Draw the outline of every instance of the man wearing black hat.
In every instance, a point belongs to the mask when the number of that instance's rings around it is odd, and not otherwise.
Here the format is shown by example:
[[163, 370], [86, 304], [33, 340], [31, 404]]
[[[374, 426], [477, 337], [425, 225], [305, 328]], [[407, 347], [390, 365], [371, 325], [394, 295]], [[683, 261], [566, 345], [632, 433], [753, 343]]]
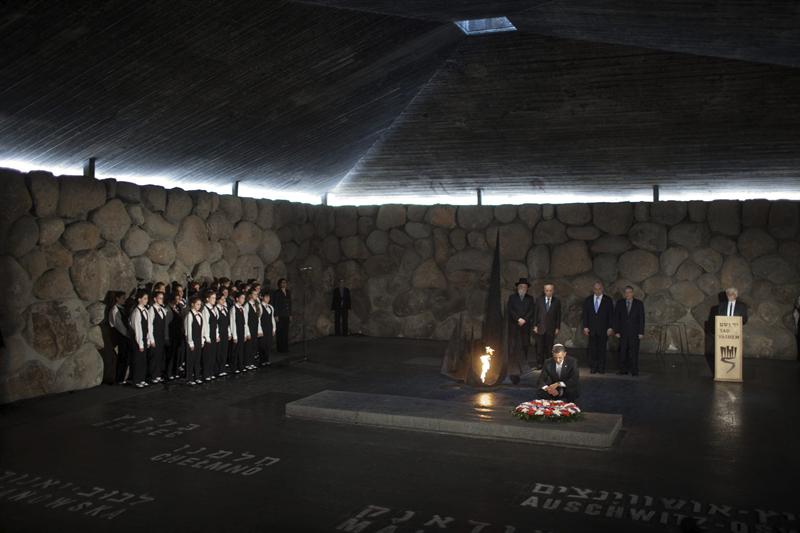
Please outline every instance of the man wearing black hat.
[[527, 293], [530, 285], [526, 278], [520, 278], [515, 285], [517, 291], [509, 296], [507, 306], [508, 325], [509, 329], [508, 340], [509, 349], [508, 358], [508, 373], [512, 383], [519, 384], [520, 376], [523, 372], [523, 362], [527, 362], [528, 352], [530, 346], [531, 322], [534, 316], [534, 298]]

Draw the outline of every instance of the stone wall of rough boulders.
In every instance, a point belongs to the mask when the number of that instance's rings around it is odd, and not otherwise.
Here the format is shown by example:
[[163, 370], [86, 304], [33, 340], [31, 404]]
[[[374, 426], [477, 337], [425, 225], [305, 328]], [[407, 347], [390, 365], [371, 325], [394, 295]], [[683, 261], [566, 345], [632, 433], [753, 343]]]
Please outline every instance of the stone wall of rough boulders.
[[537, 294], [545, 280], [553, 281], [564, 304], [564, 322], [559, 341], [576, 348], [585, 345], [578, 329], [581, 303], [599, 278], [616, 298], [628, 283], [645, 302], [649, 326], [642, 350], [655, 352], [663, 333], [665, 350], [704, 353], [703, 324], [723, 287], [734, 285], [751, 308], [745, 343], [747, 356], [795, 358], [791, 305], [800, 292], [800, 203], [785, 201], [738, 201], [496, 206], [405, 206], [333, 207], [261, 200], [79, 177], [0, 170], [3, 207], [0, 211], [0, 277], [7, 286], [0, 308], [0, 327], [5, 343], [0, 362], [1, 401], [95, 386], [103, 377], [103, 300], [108, 290], [130, 290], [139, 283], [225, 276], [235, 279], [288, 277], [294, 290], [295, 318], [291, 338], [299, 341], [305, 291], [306, 332], [310, 338], [331, 334], [330, 290], [341, 277], [352, 290], [351, 332], [374, 336], [449, 339], [459, 319], [479, 336], [495, 234], [500, 233], [504, 298], [519, 277], [529, 277]]

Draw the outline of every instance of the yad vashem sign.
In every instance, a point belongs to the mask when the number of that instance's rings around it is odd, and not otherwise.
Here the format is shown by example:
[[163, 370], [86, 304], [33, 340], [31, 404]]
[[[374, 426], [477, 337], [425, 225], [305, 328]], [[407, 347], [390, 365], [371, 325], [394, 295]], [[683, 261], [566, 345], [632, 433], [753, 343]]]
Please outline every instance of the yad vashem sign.
[[742, 382], [743, 343], [742, 334], [742, 318], [738, 316], [717, 316], [715, 322], [715, 359], [714, 380], [719, 381], [727, 381]]

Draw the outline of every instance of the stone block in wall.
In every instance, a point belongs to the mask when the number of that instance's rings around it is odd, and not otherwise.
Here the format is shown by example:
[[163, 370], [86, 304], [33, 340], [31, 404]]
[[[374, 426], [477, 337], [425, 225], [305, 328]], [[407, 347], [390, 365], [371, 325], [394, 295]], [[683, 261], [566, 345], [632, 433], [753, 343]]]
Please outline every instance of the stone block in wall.
[[203, 261], [207, 257], [209, 244], [208, 235], [205, 222], [199, 217], [195, 215], [190, 215], [183, 220], [179, 230], [175, 238], [176, 254], [177, 258], [183, 263], [188, 266], [192, 266]]
[[459, 206], [457, 209], [457, 220], [460, 227], [468, 231], [484, 229], [494, 220], [494, 212], [492, 207], [488, 206]]
[[650, 204], [646, 202], [637, 202], [633, 204], [634, 212], [634, 220], [637, 222], [648, 222], [650, 219]]
[[708, 223], [712, 232], [728, 236], [738, 236], [741, 230], [740, 205], [738, 201], [732, 200], [717, 200], [710, 203], [707, 214]]
[[63, 361], [55, 375], [49, 392], [53, 393], [84, 389], [96, 386], [102, 382], [103, 374], [103, 360], [96, 347], [90, 343], [86, 343]]
[[595, 256], [593, 260], [593, 271], [597, 277], [605, 283], [609, 283], [616, 279], [618, 275], [618, 259], [616, 255], [603, 253]]
[[137, 204], [141, 202], [141, 189], [139, 185], [128, 182], [121, 181], [117, 181], [116, 190], [116, 197], [127, 203], [135, 203]]
[[29, 172], [27, 175], [27, 183], [31, 194], [34, 212], [37, 217], [45, 217], [54, 216], [57, 212], [59, 193], [59, 184], [55, 177], [49, 172]]
[[643, 282], [642, 287], [646, 294], [652, 294], [667, 290], [672, 286], [673, 282], [672, 277], [659, 274], [650, 277]]
[[412, 249], [406, 249], [402, 255], [397, 273], [403, 276], [411, 276], [415, 270], [422, 262], [422, 258]]
[[466, 232], [460, 228], [456, 228], [450, 231], [449, 237], [450, 243], [454, 249], [458, 251], [462, 250], [467, 247]]
[[339, 237], [347, 237], [356, 235], [358, 232], [358, 213], [356, 207], [348, 206], [344, 206], [336, 209], [335, 214], [335, 234]]
[[749, 263], [743, 258], [739, 256], [728, 256], [724, 261], [720, 277], [723, 288], [736, 287], [740, 293], [747, 293], [752, 286], [753, 278]]
[[365, 237], [371, 233], [375, 228], [375, 221], [373, 217], [363, 216], [359, 216], [358, 223], [358, 234]]
[[428, 309], [428, 305], [430, 293], [430, 290], [412, 288], [412, 289], [402, 292], [395, 297], [392, 304], [392, 309], [395, 315], [399, 317], [405, 317], [424, 312]]
[[220, 210], [228, 219], [231, 223], [235, 224], [242, 219], [243, 212], [241, 198], [229, 194], [219, 196], [219, 206]]
[[132, 223], [140, 226], [144, 225], [145, 220], [143, 208], [138, 204], [136, 205], [127, 205], [126, 208], [127, 211]]
[[709, 243], [711, 248], [725, 255], [733, 255], [738, 253], [736, 242], [732, 238], [716, 235], [711, 238]]
[[[150, 211], [146, 209], [142, 209], [144, 220], [143, 228], [149, 235], [152, 239], [172, 239], [177, 235], [179, 227], [168, 222], [159, 214]], [[184, 221], [190, 218], [192, 217], [187, 217]], [[195, 219], [200, 217], [193, 216]]]
[[192, 275], [193, 279], [198, 281], [202, 283], [207, 283], [213, 281], [213, 273], [211, 265], [208, 261], [203, 261], [195, 266], [192, 271]]
[[37, 220], [39, 227], [39, 244], [43, 246], [49, 245], [58, 241], [65, 229], [65, 225], [62, 219], [55, 217], [48, 217], [44, 218], [40, 218]]
[[445, 267], [445, 272], [451, 272], [460, 270], [488, 272], [490, 270], [492, 261], [492, 255], [489, 251], [484, 251], [471, 248], [456, 253], [447, 260]]
[[[420, 205], [408, 205], [407, 208], [407, 220], [414, 222], [423, 222], [425, 218], [428, 211], [428, 206]], [[368, 213], [362, 213], [361, 210], [363, 208], [359, 208], [359, 214], [362, 215], [374, 216], [377, 212], [377, 207], [372, 206], [372, 212]]]
[[566, 230], [567, 235], [570, 239], [588, 241], [594, 241], [600, 237], [601, 233], [595, 226], [581, 226], [577, 227], [573, 226], [569, 226]]
[[263, 278], [264, 272], [264, 264], [260, 257], [254, 254], [249, 254], [245, 255], [240, 255], [232, 267], [231, 272], [233, 279], [237, 279], [244, 280], [253, 278], [258, 279]]
[[134, 266], [134, 271], [136, 276], [139, 280], [147, 282], [151, 280], [153, 272], [153, 263], [147, 256], [140, 256], [132, 259], [132, 262]]
[[631, 204], [627, 203], [605, 203], [593, 204], [592, 208], [594, 225], [603, 231], [612, 235], [625, 235], [633, 222], [633, 208]]
[[563, 244], [557, 245], [552, 249], [551, 260], [550, 275], [560, 277], [567, 277], [591, 271], [593, 264], [586, 245], [584, 241], [571, 241]]
[[482, 250], [488, 249], [488, 244], [487, 244], [485, 236], [483, 232], [475, 231], [470, 231], [467, 235], [467, 246], [477, 249]]
[[544, 245], [535, 245], [528, 253], [526, 259], [526, 263], [528, 271], [528, 276], [535, 278], [541, 278], [547, 276], [550, 271], [550, 252], [548, 246]]
[[744, 258], [751, 261], [761, 256], [776, 252], [778, 247], [776, 240], [768, 233], [764, 230], [759, 228], [747, 228], [738, 236], [737, 246], [739, 251]]
[[690, 259], [683, 262], [675, 274], [675, 278], [678, 280], [687, 281], [691, 281], [696, 279], [703, 274], [703, 269], [692, 260]]
[[[432, 239], [428, 238], [429, 239], [419, 239], [414, 242], [414, 251], [424, 260], [431, 259], [434, 255], [434, 245]], [[466, 244], [462, 247], [458, 248], [459, 250], [465, 248]], [[462, 230], [453, 230], [456, 231], [464, 231]]]
[[67, 226], [62, 237], [63, 241], [67, 248], [74, 252], [96, 248], [101, 242], [100, 230], [96, 225], [85, 221], [78, 221]]
[[[389, 237], [387, 232], [380, 230], [373, 230], [366, 239], [366, 245], [370, 252], [374, 254], [382, 254], [386, 252], [389, 242]], [[337, 242], [337, 249], [338, 247], [338, 240]]]
[[273, 204], [270, 200], [260, 199], [257, 201], [258, 211], [258, 215], [255, 221], [258, 226], [263, 229], [272, 229], [273, 227], [274, 215]]
[[10, 256], [0, 256], [0, 278], [4, 283], [4, 292], [7, 303], [12, 301], [13, 305], [0, 305], [0, 327], [4, 336], [9, 336], [21, 329], [23, 323], [19, 311], [27, 306], [32, 300], [32, 283], [27, 273], [17, 260]]
[[707, 245], [710, 235], [706, 225], [699, 223], [681, 223], [671, 228], [668, 233], [668, 239], [669, 243], [690, 248], [695, 248]]
[[43, 273], [47, 271], [50, 267], [48, 266], [46, 254], [40, 249], [36, 248], [18, 260], [20, 265], [23, 267], [28, 274], [32, 282], [36, 282]]
[[516, 218], [517, 212], [517, 207], [514, 205], [499, 205], [494, 208], [494, 217], [499, 223], [503, 224], [507, 224], [511, 222]]
[[242, 254], [251, 254], [256, 253], [260, 246], [262, 235], [262, 231], [255, 223], [244, 221], [240, 221], [236, 226], [230, 237], [230, 238], [237, 246]]
[[591, 222], [592, 216], [590, 204], [562, 204], [556, 206], [556, 218], [564, 224], [574, 226], [582, 226]]
[[778, 253], [791, 264], [800, 271], [800, 242], [796, 241], [785, 241], [780, 243]]
[[230, 221], [223, 213], [218, 211], [210, 215], [206, 221], [209, 238], [212, 241], [227, 239], [230, 239], [234, 231], [234, 225]]
[[618, 266], [620, 275], [634, 282], [640, 282], [655, 274], [659, 271], [659, 259], [655, 254], [642, 250], [632, 250], [624, 253], [620, 256]]
[[694, 250], [691, 255], [693, 261], [707, 273], [716, 273], [721, 269], [723, 262], [723, 256], [715, 250], [710, 248]]
[[367, 275], [371, 277], [385, 275], [393, 273], [398, 266], [392, 258], [385, 254], [380, 255], [375, 255], [371, 256], [364, 262], [363, 267]]
[[620, 254], [634, 247], [627, 237], [610, 235], [603, 235], [600, 238], [593, 242], [590, 248], [593, 253], [597, 254], [601, 253]]
[[502, 286], [512, 286], [521, 278], [529, 278], [527, 264], [517, 261], [509, 260], [507, 261], [501, 262], [501, 270]]
[[68, 269], [64, 268], [56, 268], [45, 271], [33, 286], [33, 293], [39, 300], [52, 300], [73, 299], [77, 298]]
[[124, 237], [131, 225], [131, 219], [125, 206], [120, 199], [115, 198], [110, 200], [104, 205], [93, 212], [90, 217], [91, 222], [99, 228], [101, 236], [106, 240], [112, 242], [118, 242]]
[[405, 233], [414, 239], [420, 239], [429, 237], [431, 234], [431, 229], [430, 225], [424, 223], [416, 222], [407, 222], [404, 227]]
[[744, 335], [744, 353], [749, 356], [760, 357], [764, 357], [787, 358], [793, 356], [795, 347], [794, 344], [796, 342], [792, 334], [786, 329], [782, 328], [778, 328], [762, 320], [758, 315], [750, 319], [746, 327], [746, 335]]
[[685, 306], [675, 300], [668, 294], [662, 292], [646, 296], [644, 301], [645, 305], [646, 321], [654, 325], [660, 325], [677, 322], [687, 315], [687, 310]]
[[146, 251], [146, 255], [153, 263], [168, 266], [172, 264], [176, 257], [176, 252], [175, 247], [172, 241], [164, 240], [157, 240], [150, 243]]
[[26, 325], [23, 335], [30, 346], [34, 348], [40, 355], [51, 361], [56, 361], [65, 358], [80, 348], [85, 340], [85, 334], [90, 324], [89, 316], [84, 303], [76, 299], [70, 300], [42, 302], [34, 303], [26, 310], [24, 318]]
[[673, 226], [681, 222], [686, 218], [688, 210], [688, 206], [686, 202], [674, 201], [661, 201], [650, 204], [650, 217], [652, 222], [663, 224], [667, 226]]
[[41, 247], [44, 253], [46, 258], [48, 268], [58, 268], [56, 267], [70, 268], [73, 263], [73, 257], [71, 252], [59, 242], [56, 242], [50, 245]]
[[106, 192], [104, 184], [98, 180], [76, 176], [61, 176], [58, 181], [60, 188], [58, 206], [58, 215], [65, 218], [83, 218], [89, 212], [100, 207], [106, 203]]
[[699, 304], [705, 300], [706, 295], [691, 281], [678, 281], [669, 287], [669, 291], [673, 299], [684, 306], [690, 308]]
[[542, 220], [548, 221], [555, 219], [555, 206], [551, 204], [543, 204], [541, 207], [541, 212]]
[[800, 220], [799, 203], [791, 201], [776, 201], [771, 204], [768, 222], [768, 227], [770, 234], [779, 239], [790, 239], [797, 238], [800, 227]]
[[179, 188], [171, 188], [167, 193], [167, 198], [164, 216], [168, 221], [174, 224], [179, 224], [183, 219], [191, 214], [194, 206], [192, 199], [189, 193]]
[[35, 218], [30, 215], [24, 215], [12, 223], [8, 237], [3, 244], [3, 249], [8, 253], [16, 258], [21, 258], [35, 248], [39, 240], [39, 226]]
[[29, 212], [33, 204], [31, 196], [24, 175], [20, 172], [9, 169], [0, 169], [0, 196], [3, 200], [3, 208], [0, 212], [0, 223], [5, 223], [9, 224], [13, 222], [23, 215]]
[[296, 243], [292, 242], [289, 242], [282, 245], [281, 250], [282, 259], [287, 263], [292, 263], [296, 259], [299, 249]]
[[213, 276], [217, 278], [226, 277], [230, 278], [232, 274], [230, 264], [224, 259], [214, 262], [211, 266], [211, 271]]
[[348, 260], [337, 263], [336, 268], [336, 279], [344, 279], [346, 286], [352, 289], [358, 289], [364, 287], [367, 281], [367, 277], [360, 265], [354, 260]]
[[715, 275], [709, 273], [705, 273], [695, 280], [697, 287], [707, 295], [717, 295], [722, 289], [720, 285], [719, 278]]
[[406, 210], [404, 205], [387, 204], [379, 207], [376, 219], [376, 228], [383, 230], [387, 230], [405, 225], [406, 221]]
[[[190, 191], [189, 193], [193, 201], [193, 207], [192, 214], [196, 215], [205, 220], [209, 217], [211, 213], [216, 212], [214, 205], [214, 198], [211, 193], [204, 191]], [[218, 196], [215, 201], [219, 201]]]
[[294, 225], [293, 230], [293, 240], [299, 244], [303, 244], [314, 236], [315, 230], [313, 224], [309, 223], [304, 223], [302, 224]]
[[533, 235], [533, 242], [536, 244], [559, 244], [567, 241], [566, 227], [562, 223], [554, 219], [552, 220], [543, 220], [536, 225]]
[[541, 218], [542, 216], [542, 210], [540, 205], [526, 204], [524, 205], [518, 206], [518, 215], [521, 221], [531, 229], [534, 228]]
[[745, 228], [760, 227], [766, 227], [768, 222], [771, 201], [760, 199], [748, 200], [741, 203], [741, 211], [742, 224]]
[[[251, 198], [245, 197], [241, 198], [242, 210], [242, 220], [255, 223], [258, 217], [258, 206], [255, 199]], [[323, 207], [321, 206], [314, 206], [317, 207]]]
[[786, 284], [800, 281], [797, 270], [784, 259], [780, 256], [776, 254], [772, 254], [756, 258], [751, 265], [753, 275], [757, 278], [766, 279], [776, 284]]
[[406, 338], [427, 339], [432, 337], [436, 326], [436, 321], [431, 313], [429, 311], [406, 317], [402, 322], [402, 326], [401, 335]]
[[707, 202], [701, 201], [689, 201], [687, 204], [687, 209], [690, 222], [705, 222], [707, 218], [707, 211], [708, 207]]
[[500, 242], [500, 252], [501, 258], [513, 260], [525, 260], [528, 251], [531, 245], [532, 235], [530, 229], [519, 223], [514, 223], [496, 227], [490, 226], [486, 231], [486, 239], [489, 249], [493, 250], [495, 246], [497, 232], [499, 232]]
[[398, 245], [403, 247], [412, 245], [412, 239], [403, 231], [397, 228], [392, 228], [389, 232], [389, 239], [394, 243]]
[[667, 231], [665, 226], [650, 222], [641, 222], [633, 225], [630, 230], [628, 235], [633, 245], [639, 248], [650, 251], [659, 252], [666, 250], [667, 246]]
[[121, 243], [122, 248], [128, 256], [133, 257], [141, 255], [147, 252], [151, 242], [151, 238], [149, 233], [135, 226], [131, 226]]
[[447, 205], [435, 205], [428, 208], [425, 219], [428, 224], [435, 227], [440, 227], [450, 229], [456, 227], [456, 207]]
[[343, 255], [349, 259], [366, 259], [369, 255], [369, 251], [360, 236], [354, 235], [355, 236], [343, 238], [340, 243]]
[[153, 185], [146, 185], [141, 187], [141, 192], [142, 202], [147, 209], [154, 212], [162, 213], [166, 210], [167, 194], [164, 187]]

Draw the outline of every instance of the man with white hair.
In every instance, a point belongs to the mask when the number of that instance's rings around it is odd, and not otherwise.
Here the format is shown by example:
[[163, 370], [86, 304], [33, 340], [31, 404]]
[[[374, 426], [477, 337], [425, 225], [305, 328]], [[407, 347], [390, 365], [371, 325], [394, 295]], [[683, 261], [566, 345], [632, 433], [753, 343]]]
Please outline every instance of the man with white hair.
[[717, 316], [738, 316], [742, 317], [742, 323], [746, 324], [748, 320], [747, 306], [743, 303], [737, 300], [738, 296], [738, 290], [734, 287], [730, 287], [725, 290], [726, 300], [720, 303], [717, 312]]

